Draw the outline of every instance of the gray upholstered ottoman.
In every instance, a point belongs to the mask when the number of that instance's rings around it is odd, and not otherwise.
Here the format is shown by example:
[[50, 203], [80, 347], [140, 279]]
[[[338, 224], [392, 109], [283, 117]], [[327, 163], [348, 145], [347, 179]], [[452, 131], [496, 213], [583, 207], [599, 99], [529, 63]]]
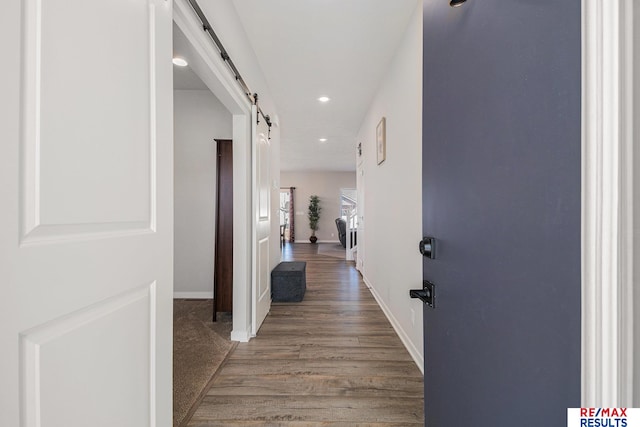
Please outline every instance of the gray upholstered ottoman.
[[302, 301], [306, 290], [306, 262], [295, 262], [282, 262], [272, 270], [271, 275], [272, 302], [298, 302]]

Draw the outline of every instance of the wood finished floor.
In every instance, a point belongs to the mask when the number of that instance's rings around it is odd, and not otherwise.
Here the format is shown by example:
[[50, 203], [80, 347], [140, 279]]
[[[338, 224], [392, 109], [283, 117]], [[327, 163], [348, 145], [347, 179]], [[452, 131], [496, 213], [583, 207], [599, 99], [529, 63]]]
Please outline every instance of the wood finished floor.
[[307, 261], [307, 290], [302, 303], [274, 303], [257, 336], [248, 343], [240, 343], [218, 373], [211, 388], [189, 422], [190, 427], [217, 426], [401, 426], [423, 425], [423, 377], [351, 262], [317, 254], [317, 245], [296, 244], [284, 246], [283, 260]]

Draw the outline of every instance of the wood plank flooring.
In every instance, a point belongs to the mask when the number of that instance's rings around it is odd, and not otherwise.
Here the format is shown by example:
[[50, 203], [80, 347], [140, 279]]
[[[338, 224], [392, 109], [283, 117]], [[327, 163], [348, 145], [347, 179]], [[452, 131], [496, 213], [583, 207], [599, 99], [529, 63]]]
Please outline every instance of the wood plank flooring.
[[423, 377], [388, 321], [361, 279], [352, 263], [319, 254], [316, 244], [287, 244], [284, 249], [283, 260], [307, 261], [307, 291], [301, 303], [274, 303], [257, 336], [248, 343], [240, 343], [218, 373], [211, 388], [189, 422], [190, 427], [233, 426], [400, 426], [423, 425]]

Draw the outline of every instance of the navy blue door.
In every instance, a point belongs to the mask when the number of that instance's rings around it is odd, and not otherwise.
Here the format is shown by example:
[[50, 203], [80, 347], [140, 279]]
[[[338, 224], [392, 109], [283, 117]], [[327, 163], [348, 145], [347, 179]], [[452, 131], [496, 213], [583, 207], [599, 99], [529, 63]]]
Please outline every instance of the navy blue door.
[[424, 308], [425, 376], [425, 414], [427, 427], [455, 426], [530, 427], [566, 425], [566, 408], [580, 406], [580, 119], [581, 62], [580, 0], [469, 0], [459, 8], [449, 7], [449, 0], [424, 0], [423, 197], [423, 231], [437, 239], [436, 259], [424, 259], [424, 278], [436, 285], [436, 308]]

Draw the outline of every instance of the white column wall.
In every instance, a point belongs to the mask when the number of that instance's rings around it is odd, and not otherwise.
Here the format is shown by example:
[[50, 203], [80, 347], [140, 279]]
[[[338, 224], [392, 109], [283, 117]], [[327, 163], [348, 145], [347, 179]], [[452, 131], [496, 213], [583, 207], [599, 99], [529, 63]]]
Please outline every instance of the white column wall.
[[214, 139], [232, 139], [232, 115], [209, 90], [176, 90], [174, 94], [174, 212], [175, 219], [174, 238], [174, 297], [183, 298], [213, 298], [216, 192], [216, 144]]

